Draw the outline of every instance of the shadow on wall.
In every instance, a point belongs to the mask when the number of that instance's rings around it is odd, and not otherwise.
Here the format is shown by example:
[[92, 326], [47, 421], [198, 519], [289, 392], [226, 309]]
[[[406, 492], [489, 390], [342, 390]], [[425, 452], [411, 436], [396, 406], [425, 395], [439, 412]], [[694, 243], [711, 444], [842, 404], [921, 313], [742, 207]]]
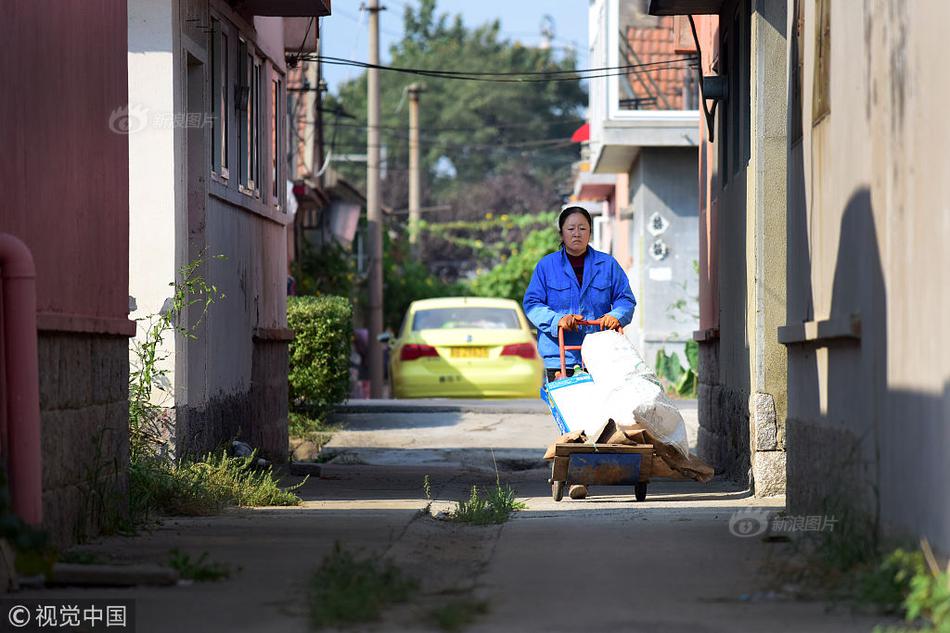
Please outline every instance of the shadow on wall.
[[[886, 367], [886, 296], [869, 191], [863, 187], [851, 196], [842, 217], [829, 320], [846, 323], [854, 314], [862, 320], [861, 338], [844, 337], [797, 344], [789, 348], [789, 418], [787, 423], [788, 477], [788, 502], [793, 511], [820, 511], [830, 512], [857, 511], [869, 515], [876, 525], [879, 513], [877, 492], [879, 452], [877, 400], [886, 389], [886, 371], [876, 371]], [[789, 257], [789, 290], [796, 293], [796, 303], [789, 306], [789, 323], [815, 320], [811, 279], [811, 264], [807, 248], [808, 224], [803, 204], [793, 216], [789, 211], [789, 239], [803, 255], [795, 261]], [[824, 401], [822, 394], [823, 379], [827, 386]]]
[[[829, 318], [834, 323], [847, 323], [854, 317], [860, 318], [860, 336], [835, 338], [789, 347], [789, 418], [787, 424], [788, 468], [788, 502], [792, 513], [820, 511], [861, 517], [876, 534], [924, 535], [944, 550], [950, 546], [950, 509], [934, 500], [946, 497], [950, 472], [946, 451], [950, 438], [946, 420], [950, 419], [950, 384], [945, 384], [942, 395], [888, 388], [888, 328], [887, 293], [870, 191], [864, 187], [853, 192], [842, 215]], [[796, 263], [789, 257], [789, 290], [796, 289], [798, 306], [789, 306], [789, 322], [814, 319], [811, 303], [811, 265], [804, 247], [793, 252], [803, 253]], [[807, 244], [807, 225], [803, 208], [794, 219], [789, 209], [789, 246]], [[826, 400], [822, 407], [822, 375], [827, 382]], [[801, 309], [807, 307], [808, 316], [803, 319]]]

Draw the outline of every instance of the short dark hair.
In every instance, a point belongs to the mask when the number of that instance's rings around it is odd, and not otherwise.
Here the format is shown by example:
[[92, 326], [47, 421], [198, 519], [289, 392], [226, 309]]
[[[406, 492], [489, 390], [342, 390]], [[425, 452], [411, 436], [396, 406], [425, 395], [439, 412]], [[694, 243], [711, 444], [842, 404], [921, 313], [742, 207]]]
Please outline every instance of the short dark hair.
[[574, 205], [575, 206], [568, 206], [561, 211], [558, 218], [558, 226], [559, 234], [562, 230], [567, 218], [576, 213], [582, 214], [587, 220], [589, 228], [592, 228], [592, 218], [588, 210], [583, 207]]

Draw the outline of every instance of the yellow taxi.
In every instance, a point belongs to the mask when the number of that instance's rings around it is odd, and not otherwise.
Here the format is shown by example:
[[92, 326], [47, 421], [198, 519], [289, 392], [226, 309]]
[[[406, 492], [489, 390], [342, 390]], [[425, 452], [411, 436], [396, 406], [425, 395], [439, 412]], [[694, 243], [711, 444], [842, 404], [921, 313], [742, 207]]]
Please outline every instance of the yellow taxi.
[[462, 398], [537, 398], [542, 383], [543, 367], [530, 326], [519, 304], [513, 300], [469, 297], [417, 300], [409, 306], [397, 338], [392, 344], [390, 365], [393, 396], [397, 398], [451, 397]]

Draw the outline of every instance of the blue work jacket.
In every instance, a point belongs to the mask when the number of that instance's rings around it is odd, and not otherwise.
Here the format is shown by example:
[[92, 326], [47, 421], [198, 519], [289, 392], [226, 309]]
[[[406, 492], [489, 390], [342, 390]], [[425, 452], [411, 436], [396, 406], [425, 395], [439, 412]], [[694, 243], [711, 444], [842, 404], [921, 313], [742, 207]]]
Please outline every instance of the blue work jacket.
[[[523, 305], [527, 318], [538, 328], [538, 348], [546, 368], [560, 368], [560, 356], [558, 338], [558, 323], [566, 314], [581, 314], [587, 320], [595, 320], [607, 314], [614, 316], [624, 327], [631, 322], [636, 304], [627, 276], [619, 264], [612, 256], [589, 247], [584, 264], [583, 285], [579, 286], [573, 269], [563, 248], [542, 258], [537, 264], [524, 297]], [[565, 332], [565, 344], [580, 345], [585, 333], [598, 329], [592, 326], [581, 326], [577, 332]], [[569, 350], [566, 354], [567, 368], [582, 364], [580, 352]]]

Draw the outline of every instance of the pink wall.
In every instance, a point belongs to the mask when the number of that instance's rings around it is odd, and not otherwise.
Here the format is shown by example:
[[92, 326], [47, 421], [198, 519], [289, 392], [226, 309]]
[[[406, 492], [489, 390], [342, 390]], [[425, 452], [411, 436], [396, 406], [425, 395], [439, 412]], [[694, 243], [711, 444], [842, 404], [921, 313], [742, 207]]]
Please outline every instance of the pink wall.
[[37, 297], [40, 329], [134, 334], [134, 324], [128, 321], [128, 137], [110, 131], [110, 114], [127, 105], [127, 17], [125, 0], [7, 0], [0, 11], [0, 37], [5, 51], [0, 57], [0, 173], [5, 202], [0, 209], [0, 232], [9, 232], [25, 241], [32, 251], [37, 270]]

